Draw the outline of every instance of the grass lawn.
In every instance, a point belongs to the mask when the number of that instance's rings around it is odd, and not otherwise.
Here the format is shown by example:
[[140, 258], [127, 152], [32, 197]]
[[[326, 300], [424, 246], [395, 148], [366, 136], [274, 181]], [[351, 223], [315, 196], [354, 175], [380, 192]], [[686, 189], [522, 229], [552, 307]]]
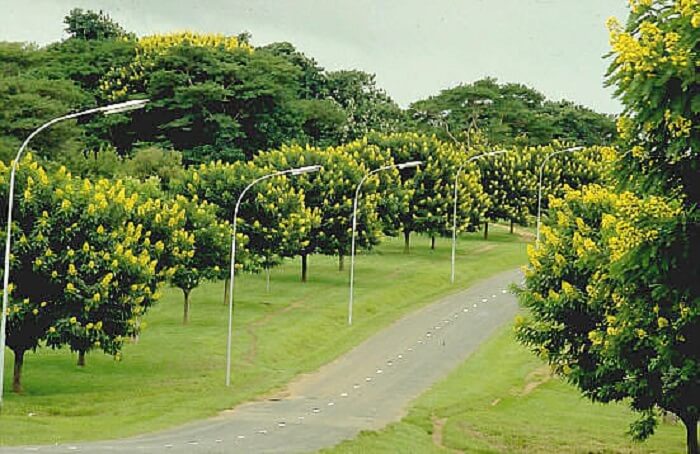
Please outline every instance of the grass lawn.
[[549, 375], [547, 366], [516, 343], [510, 326], [492, 338], [450, 376], [417, 399], [403, 420], [377, 432], [363, 432], [354, 440], [345, 442], [332, 449], [321, 451], [328, 454], [355, 453], [440, 453], [451, 452], [484, 453], [685, 453], [685, 432], [682, 424], [662, 423], [652, 438], [641, 444], [630, 441], [625, 434], [629, 424], [636, 417], [623, 405], [608, 405], [594, 404], [580, 396], [576, 389]]
[[[358, 257], [356, 264], [356, 295], [352, 328], [346, 326], [348, 289], [346, 272], [337, 272], [337, 258], [314, 256], [309, 260], [309, 283], [299, 283], [299, 260], [291, 261], [272, 271], [272, 292], [265, 293], [265, 275], [244, 275], [237, 279], [233, 371], [231, 388], [224, 387], [227, 310], [223, 303], [223, 286], [221, 282], [207, 284], [192, 292], [191, 324], [182, 326], [182, 296], [179, 290], [169, 290], [145, 318], [148, 324], [138, 343], [125, 348], [123, 362], [118, 362], [100, 353], [89, 353], [85, 369], [76, 367], [76, 356], [67, 351], [40, 350], [25, 357], [22, 395], [6, 394], [5, 408], [0, 416], [0, 445], [12, 445], [115, 438], [147, 432], [214, 415], [219, 411], [278, 389], [298, 374], [315, 370], [407, 312], [499, 271], [515, 268], [525, 262], [525, 242], [501, 229], [493, 229], [486, 243], [478, 233], [464, 235], [460, 242], [456, 286], [449, 285], [450, 240], [438, 240], [436, 251], [430, 251], [428, 238], [414, 235], [411, 255], [402, 254], [403, 240], [388, 239], [372, 253]], [[11, 389], [12, 352], [7, 350], [5, 390]]]

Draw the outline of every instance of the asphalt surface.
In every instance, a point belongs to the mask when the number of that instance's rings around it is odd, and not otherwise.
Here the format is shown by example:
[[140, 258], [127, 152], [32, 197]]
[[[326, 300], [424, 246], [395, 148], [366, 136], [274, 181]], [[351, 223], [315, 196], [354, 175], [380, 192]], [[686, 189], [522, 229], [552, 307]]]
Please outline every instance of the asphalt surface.
[[280, 395], [267, 400], [243, 404], [214, 418], [153, 434], [111, 441], [44, 446], [26, 446], [0, 449], [1, 454], [36, 452], [62, 453], [75, 452], [104, 453], [281, 453], [312, 452], [354, 437], [362, 430], [376, 430], [402, 418], [411, 401], [459, 365], [500, 326], [513, 318], [518, 309], [515, 297], [508, 292], [509, 284], [521, 280], [519, 271], [509, 271], [480, 282], [466, 290], [444, 298], [399, 320], [362, 343], [351, 351], [313, 373], [299, 377]]

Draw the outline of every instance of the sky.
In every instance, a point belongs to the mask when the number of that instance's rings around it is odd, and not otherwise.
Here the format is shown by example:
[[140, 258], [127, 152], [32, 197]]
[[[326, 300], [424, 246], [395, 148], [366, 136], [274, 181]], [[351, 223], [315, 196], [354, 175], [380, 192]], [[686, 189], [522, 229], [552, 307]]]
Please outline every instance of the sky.
[[604, 88], [604, 75], [609, 61], [603, 58], [609, 49], [605, 20], [613, 15], [623, 20], [627, 14], [627, 0], [197, 0], [0, 0], [0, 41], [27, 41], [44, 44], [65, 38], [62, 19], [74, 7], [104, 11], [128, 30], [140, 35], [187, 30], [234, 35], [246, 30], [252, 34], [254, 46], [280, 41], [289, 41], [328, 70], [359, 69], [376, 74], [378, 84], [403, 107], [414, 101], [436, 94], [441, 90], [489, 76], [504, 82], [524, 83], [542, 92], [551, 100], [568, 99], [606, 113], [617, 113], [622, 109], [609, 88]]

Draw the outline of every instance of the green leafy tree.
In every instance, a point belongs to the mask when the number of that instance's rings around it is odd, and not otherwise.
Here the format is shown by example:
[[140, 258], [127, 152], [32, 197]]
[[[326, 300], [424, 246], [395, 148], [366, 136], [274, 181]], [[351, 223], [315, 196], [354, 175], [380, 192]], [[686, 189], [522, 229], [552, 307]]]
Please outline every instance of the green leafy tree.
[[[6, 162], [13, 158], [23, 140], [37, 128], [50, 120], [66, 114], [85, 104], [89, 98], [70, 81], [41, 79], [19, 76], [0, 78], [0, 103], [3, 107], [0, 113], [0, 147], [2, 151], [0, 158]], [[82, 129], [73, 122], [61, 122], [32, 141], [32, 147], [38, 155], [45, 156], [52, 152], [80, 148]]]
[[[614, 132], [614, 122], [610, 117], [566, 101], [556, 102], [547, 101], [543, 94], [525, 85], [512, 83], [500, 84], [493, 78], [486, 78], [470, 84], [463, 84], [444, 90], [439, 94], [411, 104], [410, 109], [414, 114], [419, 129], [437, 135], [444, 140], [450, 140], [448, 132], [466, 142], [468, 147], [475, 146], [474, 133], [479, 130], [486, 136], [487, 143], [507, 146], [516, 145], [545, 145], [556, 139], [590, 145], [609, 143]], [[430, 124], [424, 120], [431, 118], [441, 120]]]
[[65, 30], [69, 37], [85, 40], [103, 40], [127, 37], [129, 34], [107, 14], [101, 11], [97, 12], [90, 10], [85, 11], [76, 7], [63, 19], [66, 26]]
[[216, 159], [232, 161], [248, 158], [258, 151], [276, 146], [301, 134], [300, 119], [292, 104], [297, 97], [297, 69], [285, 60], [268, 53], [254, 51], [250, 46], [238, 42], [236, 37], [180, 33], [143, 37], [138, 40], [135, 59], [127, 65], [113, 69], [105, 77], [102, 86], [103, 96], [110, 100], [120, 100], [131, 95], [140, 94], [151, 99], [148, 109], [114, 124], [110, 132], [118, 149], [127, 150], [137, 141], [157, 143], [164, 148], [172, 148], [182, 151], [184, 163], [198, 163]]
[[300, 99], [310, 100], [311, 99], [323, 99], [327, 97], [328, 92], [324, 68], [320, 66], [316, 60], [306, 55], [295, 48], [294, 45], [288, 42], [276, 42], [258, 48], [257, 51], [268, 53], [276, 57], [284, 59], [294, 66], [299, 69], [297, 80], [300, 88], [299, 93]]
[[41, 63], [44, 56], [37, 46], [33, 44], [14, 42], [0, 42], [0, 77], [7, 77], [25, 75]]
[[386, 133], [398, 130], [402, 124], [404, 116], [400, 108], [382, 89], [377, 86], [375, 75], [357, 70], [342, 70], [326, 73], [326, 82], [329, 95], [344, 111], [348, 120], [342, 131], [341, 143], [361, 138], [373, 130]]

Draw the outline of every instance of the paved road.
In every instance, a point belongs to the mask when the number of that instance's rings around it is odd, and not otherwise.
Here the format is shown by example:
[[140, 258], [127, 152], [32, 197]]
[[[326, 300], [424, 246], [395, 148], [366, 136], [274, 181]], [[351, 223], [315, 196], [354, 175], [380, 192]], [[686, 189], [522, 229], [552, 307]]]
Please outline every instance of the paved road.
[[50, 452], [131, 453], [209, 453], [312, 452], [354, 437], [362, 430], [375, 430], [401, 418], [412, 400], [460, 364], [484, 340], [497, 328], [513, 317], [517, 310], [515, 298], [507, 292], [508, 285], [521, 277], [516, 270], [500, 274], [406, 316], [315, 373], [303, 376], [288, 386], [285, 392], [276, 398], [241, 405], [214, 418], [163, 432], [121, 440], [92, 443], [0, 449], [0, 453]]

